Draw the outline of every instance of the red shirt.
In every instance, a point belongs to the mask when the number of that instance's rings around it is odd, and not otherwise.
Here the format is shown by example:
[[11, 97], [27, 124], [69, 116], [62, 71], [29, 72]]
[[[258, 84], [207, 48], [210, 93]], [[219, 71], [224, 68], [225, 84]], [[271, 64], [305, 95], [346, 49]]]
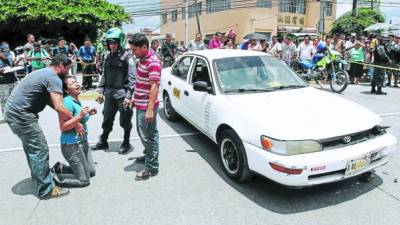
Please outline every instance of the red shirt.
[[[133, 93], [134, 99], [135, 107], [140, 110], [147, 110], [150, 94], [151, 85], [150, 81], [160, 82], [161, 74], [161, 65], [159, 60], [157, 56], [153, 55], [151, 51], [148, 51], [147, 55], [138, 62], [137, 68], [136, 81], [134, 91], [134, 95]], [[155, 103], [154, 108], [158, 107], [159, 103], [158, 98]]]

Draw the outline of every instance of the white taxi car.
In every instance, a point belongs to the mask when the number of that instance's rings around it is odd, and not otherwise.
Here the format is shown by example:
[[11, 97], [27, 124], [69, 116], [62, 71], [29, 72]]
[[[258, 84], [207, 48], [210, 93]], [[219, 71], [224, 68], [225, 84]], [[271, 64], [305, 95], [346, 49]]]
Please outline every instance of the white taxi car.
[[255, 173], [260, 174], [274, 181], [287, 186], [302, 187], [337, 181], [368, 172], [387, 163], [395, 151], [396, 138], [387, 132], [385, 127], [380, 126], [381, 121], [380, 117], [363, 107], [334, 94], [316, 89], [310, 86], [281, 62], [261, 52], [237, 50], [205, 50], [187, 53], [180, 57], [173, 66], [162, 71], [161, 85], [164, 104], [164, 112], [168, 120], [174, 121], [181, 116], [219, 145], [221, 166], [228, 177], [237, 181], [245, 180]]

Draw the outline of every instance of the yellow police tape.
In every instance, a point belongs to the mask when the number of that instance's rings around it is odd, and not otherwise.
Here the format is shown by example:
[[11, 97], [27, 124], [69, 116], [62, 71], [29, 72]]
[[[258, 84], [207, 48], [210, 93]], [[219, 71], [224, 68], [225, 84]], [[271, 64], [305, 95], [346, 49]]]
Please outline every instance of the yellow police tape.
[[369, 63], [365, 63], [353, 61], [352, 61], [347, 62], [350, 63], [364, 65], [372, 67], [382, 68], [385, 69], [397, 71], [400, 71], [400, 68], [389, 67], [385, 66], [371, 64]]

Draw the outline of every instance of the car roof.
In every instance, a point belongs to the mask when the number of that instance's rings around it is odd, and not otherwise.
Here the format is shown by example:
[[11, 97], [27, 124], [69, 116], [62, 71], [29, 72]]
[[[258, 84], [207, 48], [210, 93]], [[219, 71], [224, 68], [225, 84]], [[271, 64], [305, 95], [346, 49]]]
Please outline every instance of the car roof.
[[206, 50], [203, 50], [193, 51], [183, 54], [186, 55], [197, 55], [202, 56], [208, 59], [208, 60], [212, 60], [216, 59], [233, 57], [254, 56], [269, 56], [269, 54], [262, 52], [249, 50], [229, 49], [210, 49]]

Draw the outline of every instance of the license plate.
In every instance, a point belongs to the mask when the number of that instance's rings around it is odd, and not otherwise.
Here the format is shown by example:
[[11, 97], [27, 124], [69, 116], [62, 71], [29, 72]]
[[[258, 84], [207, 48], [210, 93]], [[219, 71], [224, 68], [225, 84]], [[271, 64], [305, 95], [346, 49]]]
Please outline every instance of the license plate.
[[180, 90], [176, 88], [173, 88], [173, 96], [179, 99], [180, 97]]
[[345, 173], [346, 176], [352, 175], [357, 173], [365, 169], [369, 166], [371, 159], [370, 155], [366, 156], [361, 158], [355, 159], [348, 161], [347, 166]]

